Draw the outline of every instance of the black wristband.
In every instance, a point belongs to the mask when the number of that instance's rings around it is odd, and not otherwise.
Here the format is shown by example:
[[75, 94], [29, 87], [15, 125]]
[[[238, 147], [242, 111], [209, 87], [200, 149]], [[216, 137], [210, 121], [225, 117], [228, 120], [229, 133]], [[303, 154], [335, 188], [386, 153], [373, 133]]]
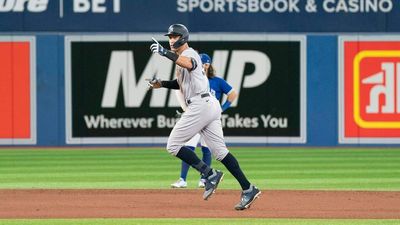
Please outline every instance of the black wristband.
[[179, 57], [179, 55], [171, 51], [167, 50], [165, 54], [165, 58], [166, 57], [174, 62], [176, 62]]
[[180, 89], [180, 87], [176, 79], [168, 81], [161, 81], [161, 86], [169, 89]]

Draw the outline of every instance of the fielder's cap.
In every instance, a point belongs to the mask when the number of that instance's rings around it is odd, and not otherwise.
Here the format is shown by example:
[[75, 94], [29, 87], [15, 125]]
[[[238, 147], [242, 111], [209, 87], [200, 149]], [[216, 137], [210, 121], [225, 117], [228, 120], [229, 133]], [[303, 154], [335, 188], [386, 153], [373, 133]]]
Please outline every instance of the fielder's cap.
[[210, 56], [204, 53], [200, 54], [199, 53], [202, 63], [203, 64], [211, 64], [211, 60]]

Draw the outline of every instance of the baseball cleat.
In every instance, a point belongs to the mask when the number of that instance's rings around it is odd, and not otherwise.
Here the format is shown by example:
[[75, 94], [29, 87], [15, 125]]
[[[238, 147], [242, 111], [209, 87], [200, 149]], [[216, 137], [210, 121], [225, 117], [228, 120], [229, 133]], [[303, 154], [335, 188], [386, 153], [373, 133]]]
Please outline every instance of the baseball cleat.
[[171, 184], [171, 187], [174, 188], [186, 188], [187, 186], [187, 182], [181, 178], [178, 178], [180, 179], [175, 182], [176, 183]]
[[261, 192], [258, 188], [253, 185], [252, 184], [248, 190], [244, 190], [241, 195], [241, 200], [235, 207], [236, 210], [244, 210], [250, 208], [251, 204], [260, 196]]
[[204, 188], [205, 186], [206, 179], [200, 179], [198, 185], [199, 188]]
[[213, 194], [218, 186], [218, 185], [223, 179], [224, 174], [221, 171], [213, 169], [213, 174], [206, 178], [205, 187], [205, 191], [203, 195], [203, 199], [206, 200]]

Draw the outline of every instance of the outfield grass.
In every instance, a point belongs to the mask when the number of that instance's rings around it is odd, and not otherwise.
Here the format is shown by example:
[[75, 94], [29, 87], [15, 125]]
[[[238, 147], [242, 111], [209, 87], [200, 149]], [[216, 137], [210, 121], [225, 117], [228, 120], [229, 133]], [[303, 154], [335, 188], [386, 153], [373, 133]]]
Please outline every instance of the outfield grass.
[[[179, 177], [180, 160], [171, 156], [162, 148], [109, 149], [44, 149], [0, 149], [0, 188], [4, 189], [19, 188], [119, 188], [148, 189], [169, 188], [169, 185]], [[262, 189], [273, 189], [340, 190], [387, 190], [400, 191], [400, 149], [338, 149], [330, 148], [326, 149], [280, 148], [232, 148], [231, 150], [238, 159], [242, 168], [253, 183], [257, 184]], [[220, 187], [224, 189], [238, 189], [239, 186], [232, 176], [227, 173], [224, 180]], [[199, 177], [195, 171], [191, 169], [188, 178], [189, 188], [195, 188]], [[213, 161], [213, 167], [227, 171], [220, 162]], [[199, 156], [201, 151], [197, 150]]]
[[[130, 149], [46, 149], [0, 149], [0, 189], [23, 188], [129, 188], [135, 189], [169, 188], [170, 183], [179, 177], [180, 161], [170, 155], [163, 149], [148, 148]], [[320, 149], [284, 148], [232, 148], [231, 150], [238, 159], [247, 176], [262, 189], [279, 189], [334, 190], [385, 190], [400, 191], [400, 149]], [[390, 225], [400, 224], [400, 220], [389, 220], [295, 219], [165, 219], [143, 218], [145, 219], [35, 219], [27, 220], [15, 219], [9, 220], [0, 218], [0, 225], [111, 225], [131, 225], [135, 224], [148, 225], [168, 225], [185, 224], [189, 225], [212, 224], [220, 225], [225, 224], [236, 225], [263, 224], [274, 225]], [[231, 175], [227, 173], [219, 188], [228, 189], [239, 189], [238, 185]], [[198, 180], [198, 174], [192, 169], [188, 176], [189, 187], [195, 188]], [[220, 162], [213, 161], [215, 167], [226, 171]]]
[[329, 219], [324, 220], [320, 219], [247, 219], [207, 219], [198, 218], [194, 219], [78, 219], [57, 219], [45, 220], [41, 219], [35, 220], [0, 220], [0, 225], [72, 225], [126, 225], [176, 225], [180, 224], [193, 225], [227, 225], [225, 224], [234, 225], [399, 225], [400, 220], [359, 220], [339, 219], [335, 220]]

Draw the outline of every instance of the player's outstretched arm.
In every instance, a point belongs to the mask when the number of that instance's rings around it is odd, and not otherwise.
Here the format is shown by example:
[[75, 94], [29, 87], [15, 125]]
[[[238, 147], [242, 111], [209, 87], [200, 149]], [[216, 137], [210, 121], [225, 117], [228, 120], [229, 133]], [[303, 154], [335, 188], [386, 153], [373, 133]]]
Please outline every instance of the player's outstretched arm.
[[153, 53], [157, 53], [169, 59], [178, 65], [189, 70], [192, 70], [196, 68], [198, 66], [197, 65], [196, 61], [192, 58], [187, 57], [185, 56], [179, 55], [174, 52], [164, 48], [162, 45], [160, 45], [156, 39], [152, 38], [153, 42], [154, 42], [150, 47], [150, 48]]
[[180, 89], [180, 87], [176, 79], [168, 81], [163, 81], [159, 78], [154, 77], [151, 79], [145, 79], [148, 83], [149, 90], [152, 89], [157, 89], [162, 87], [170, 89]]
[[191, 58], [184, 56], [180, 55], [176, 62], [175, 63], [180, 66], [189, 70], [189, 71], [194, 70], [197, 66], [197, 65], [196, 61], [192, 58]]

